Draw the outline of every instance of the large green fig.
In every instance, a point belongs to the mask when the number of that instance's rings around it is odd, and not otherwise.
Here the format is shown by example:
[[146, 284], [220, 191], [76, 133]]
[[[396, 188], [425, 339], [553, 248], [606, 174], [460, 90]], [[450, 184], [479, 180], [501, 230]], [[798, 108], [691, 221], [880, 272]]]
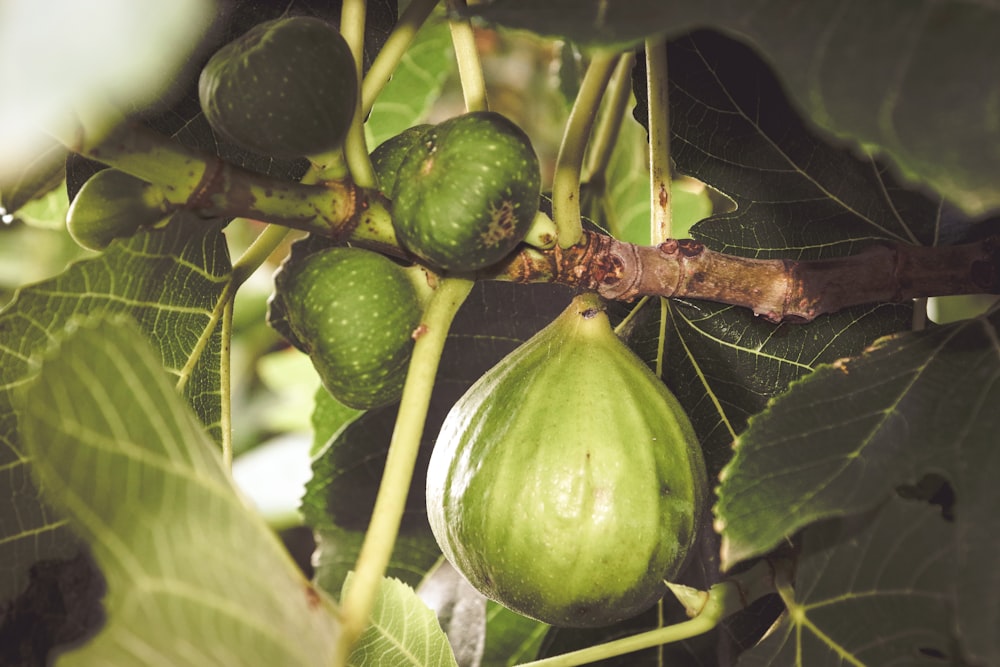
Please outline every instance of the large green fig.
[[292, 16], [262, 23], [217, 51], [203, 68], [199, 82], [199, 98], [203, 112], [213, 128], [238, 145], [271, 157], [288, 158], [322, 154], [340, 147], [352, 119], [357, 98], [357, 77], [353, 57], [347, 44], [333, 25], [314, 17]]
[[540, 193], [540, 170], [537, 156], [526, 134], [509, 119], [495, 112], [473, 112], [449, 119], [427, 130], [421, 141], [410, 148], [399, 166], [394, 189], [391, 194], [393, 223], [399, 240], [410, 252], [441, 269], [458, 272], [473, 271], [498, 262], [511, 252], [525, 237], [538, 209]]
[[67, 227], [72, 238], [83, 247], [94, 250], [103, 250], [116, 238], [132, 236], [139, 228], [161, 222], [170, 212], [160, 188], [118, 170], [108, 168], [95, 174], [85, 182], [74, 198], [67, 212]]
[[354, 408], [369, 409], [392, 403], [400, 398], [413, 345], [412, 334], [421, 321], [421, 307], [415, 288], [404, 268], [378, 253], [358, 248], [330, 247], [299, 257], [292, 256], [275, 275], [275, 292], [271, 299], [269, 319], [281, 318], [280, 328], [286, 331], [293, 343], [308, 354], [324, 385], [339, 402]]
[[617, 338], [595, 296], [582, 295], [552, 323], [492, 368], [466, 392], [446, 416], [429, 463], [426, 498], [430, 525], [445, 556], [481, 593], [524, 615], [558, 626], [583, 627], [608, 625], [645, 611], [666, 592], [664, 581], [676, 575], [694, 541], [706, 501], [707, 483], [703, 459], [689, 419], [665, 385]]

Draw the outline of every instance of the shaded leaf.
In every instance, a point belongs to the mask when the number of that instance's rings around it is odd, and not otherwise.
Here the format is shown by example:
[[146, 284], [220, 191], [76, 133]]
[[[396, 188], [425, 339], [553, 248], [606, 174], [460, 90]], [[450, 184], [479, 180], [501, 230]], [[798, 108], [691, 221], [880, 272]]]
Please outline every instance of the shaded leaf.
[[954, 571], [954, 527], [943, 520], [938, 510], [925, 504], [892, 497], [883, 505], [865, 514], [813, 525], [804, 532], [797, 564], [794, 590], [784, 591], [787, 613], [760, 643], [742, 655], [737, 664], [741, 667], [781, 664], [808, 667], [843, 664], [929, 666], [965, 664], [957, 652], [952, 631], [953, 604], [951, 582]]
[[[367, 665], [376, 665], [390, 667], [401, 666], [440, 667], [457, 666], [446, 637], [432, 611], [421, 601], [412, 588], [397, 580], [385, 578], [382, 583], [371, 617], [371, 624], [358, 641], [348, 660], [348, 667], [361, 667]], [[349, 577], [345, 583], [344, 592], [350, 587]]]
[[957, 624], [969, 657], [991, 663], [1000, 660], [1000, 644], [993, 630], [1000, 624], [1000, 601], [981, 592], [1000, 589], [1000, 576], [993, 564], [1000, 558], [1000, 523], [995, 510], [1000, 504], [1000, 494], [994, 479], [997, 466], [996, 432], [1000, 431], [1000, 417], [994, 407], [1000, 399], [1000, 346], [997, 328], [1000, 314], [884, 340], [859, 359], [821, 367], [773, 402], [738, 439], [734, 458], [723, 473], [716, 513], [723, 540], [723, 565], [727, 567], [767, 551], [809, 524], [828, 517], [843, 517], [875, 507], [901, 485], [913, 484], [930, 472], [945, 477], [956, 496], [954, 533]]
[[[338, 595], [348, 574], [356, 565], [366, 531], [344, 529], [334, 526], [326, 526], [315, 530], [316, 548], [313, 557], [315, 572], [314, 580], [317, 586], [332, 595]], [[387, 567], [386, 576], [398, 579], [408, 585], [416, 587], [441, 556], [438, 546], [425, 521], [423, 526], [416, 529], [409, 528], [397, 537], [395, 547]]]
[[628, 0], [562, 0], [540, 3], [530, 0], [501, 0], [472, 7], [471, 12], [502, 25], [566, 37], [578, 43], [622, 47], [658, 34], [672, 38], [705, 26], [739, 37], [754, 45], [772, 63], [800, 109], [816, 124], [866, 150], [885, 152], [907, 176], [928, 184], [973, 215], [1000, 208], [1000, 153], [992, 149], [1000, 137], [986, 90], [993, 90], [1000, 69], [1000, 11], [996, 6], [950, 0], [925, 5], [893, 0], [864, 1], [824, 0], [810, 4], [809, 11], [789, 11], [786, 2], [761, 2], [749, 7], [735, 0], [714, 0], [707, 2], [635, 2]]
[[486, 612], [486, 639], [482, 663], [482, 667], [509, 667], [535, 659], [550, 626], [512, 611], [496, 602], [488, 601]]
[[338, 632], [333, 606], [306, 582], [278, 539], [242, 501], [203, 427], [175, 390], [158, 357], [131, 320], [119, 317], [73, 321], [55, 352], [49, 352], [25, 396], [24, 439], [46, 499], [67, 514], [74, 530], [87, 541], [109, 585], [106, 597], [107, 626], [90, 643], [61, 657], [59, 665], [129, 664], [170, 665], [329, 664]]
[[230, 272], [228, 251], [218, 226], [197, 219], [188, 225], [177, 219], [167, 229], [141, 233], [126, 241], [115, 242], [101, 256], [78, 262], [55, 278], [20, 289], [0, 313], [0, 469], [0, 497], [6, 499], [0, 510], [0, 559], [9, 566], [0, 582], [0, 600], [8, 600], [26, 585], [26, 570], [36, 561], [71, 557], [77, 550], [77, 542], [62, 529], [64, 521], [43, 504], [28, 472], [30, 460], [19, 431], [19, 414], [12, 401], [15, 390], [26, 382], [33, 371], [30, 361], [74, 317], [104, 313], [126, 313], [136, 320], [144, 334], [156, 344], [163, 364], [178, 382], [184, 376], [184, 395], [216, 439], [220, 437], [221, 336], [218, 321], [220, 298]]

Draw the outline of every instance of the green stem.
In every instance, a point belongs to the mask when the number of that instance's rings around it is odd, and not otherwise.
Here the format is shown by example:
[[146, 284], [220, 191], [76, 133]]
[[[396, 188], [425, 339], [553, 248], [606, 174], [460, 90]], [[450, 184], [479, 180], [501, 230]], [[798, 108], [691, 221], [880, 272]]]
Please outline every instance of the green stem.
[[[468, 112], [484, 111], [489, 109], [485, 80], [472, 26], [468, 19], [459, 19], [451, 18], [449, 24], [465, 102]], [[465, 0], [448, 0], [449, 8], [456, 11], [467, 8]]]
[[605, 174], [617, 141], [632, 90], [631, 73], [635, 59], [635, 53], [630, 51], [621, 55], [611, 77], [605, 96], [604, 109], [597, 123], [591, 143], [591, 149], [588, 154], [583, 178], [584, 182], [599, 182], [603, 185], [606, 181]]
[[670, 154], [670, 128], [668, 86], [667, 53], [665, 40], [646, 41], [646, 51], [649, 149], [651, 201], [651, 234], [652, 244], [658, 244], [672, 237]]
[[398, 532], [410, 486], [439, 362], [453, 317], [473, 286], [473, 282], [458, 278], [441, 280], [424, 314], [416, 341], [373, 512], [356, 564], [352, 584], [342, 601], [341, 618], [341, 634], [338, 641], [334, 665], [345, 665], [355, 643], [367, 626], [376, 595], [389, 562]]
[[349, 46], [354, 57], [358, 84], [358, 93], [355, 111], [345, 142], [344, 151], [349, 171], [354, 182], [363, 187], [376, 189], [377, 181], [366, 144], [363, 125], [361, 84], [362, 78], [364, 51], [364, 37], [366, 22], [367, 0], [343, 0], [340, 27], [342, 35]]
[[580, 203], [580, 183], [585, 150], [591, 134], [599, 105], [619, 55], [612, 52], [599, 52], [594, 55], [585, 75], [567, 122], [562, 142], [557, 156], [552, 189], [553, 219], [558, 230], [558, 242], [563, 249], [577, 244], [582, 238], [582, 229]]
[[602, 660], [669, 643], [685, 640], [705, 633], [711, 630], [738, 604], [742, 609], [738, 587], [732, 582], [723, 582], [714, 586], [709, 590], [704, 606], [698, 615], [690, 620], [583, 649], [569, 653], [523, 664], [519, 667], [572, 667]]
[[367, 118], [378, 96], [382, 91], [415, 38], [417, 33], [438, 3], [438, 0], [413, 0], [405, 9], [371, 65], [363, 80], [361, 91], [362, 104], [361, 118]]

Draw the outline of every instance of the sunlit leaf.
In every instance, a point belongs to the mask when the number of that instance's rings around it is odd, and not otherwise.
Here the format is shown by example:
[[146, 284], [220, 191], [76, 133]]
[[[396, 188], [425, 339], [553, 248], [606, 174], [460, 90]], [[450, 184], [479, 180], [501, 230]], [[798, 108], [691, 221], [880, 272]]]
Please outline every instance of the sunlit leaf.
[[183, 380], [185, 397], [216, 439], [220, 438], [221, 345], [219, 322], [221, 311], [220, 298], [230, 271], [227, 247], [217, 225], [198, 220], [186, 225], [177, 220], [164, 230], [141, 233], [126, 242], [116, 242], [101, 256], [76, 263], [55, 278], [22, 288], [0, 313], [0, 466], [6, 473], [0, 477], [0, 496], [6, 499], [0, 511], [0, 559], [9, 565], [0, 581], [0, 599], [7, 600], [25, 587], [27, 569], [37, 561], [71, 556], [77, 550], [76, 541], [62, 529], [64, 521], [42, 503], [27, 471], [30, 461], [19, 430], [19, 415], [12, 401], [14, 393], [32, 374], [31, 359], [76, 316], [123, 312], [135, 319], [146, 336], [157, 346], [162, 362], [177, 383]]
[[270, 664], [329, 665], [338, 630], [333, 606], [304, 579], [278, 539], [242, 501], [223, 465], [220, 454], [163, 369], [159, 356], [132, 322], [120, 317], [69, 323], [67, 336], [43, 360], [40, 371], [25, 393], [23, 426], [26, 447], [46, 498], [69, 518], [72, 529], [87, 541], [109, 585], [104, 602], [108, 623], [96, 637], [79, 650], [66, 653], [57, 663], [61, 666], [106, 664], [185, 665], [193, 666]]
[[365, 124], [368, 146], [372, 148], [412, 126], [424, 121], [433, 104], [438, 98], [446, 80], [455, 70], [456, 66], [448, 24], [439, 16], [432, 16], [418, 32], [413, 45], [407, 50], [387, 86], [379, 96]]
[[[396, 579], [383, 579], [371, 618], [371, 624], [359, 640], [348, 660], [348, 667], [364, 667], [368, 665], [427, 667], [458, 667], [446, 637], [432, 611], [426, 606], [409, 586]], [[345, 584], [345, 593], [352, 581], [349, 576]]]

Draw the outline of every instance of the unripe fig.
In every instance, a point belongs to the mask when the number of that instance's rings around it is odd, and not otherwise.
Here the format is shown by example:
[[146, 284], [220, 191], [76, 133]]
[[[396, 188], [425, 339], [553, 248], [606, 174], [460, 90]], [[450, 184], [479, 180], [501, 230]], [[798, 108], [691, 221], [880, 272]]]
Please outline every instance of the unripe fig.
[[367, 409], [383, 406], [400, 399], [413, 344], [412, 333], [420, 323], [421, 309], [417, 294], [404, 268], [378, 253], [358, 248], [330, 247], [285, 262], [275, 276], [275, 291], [270, 304], [272, 312], [279, 311], [295, 345], [308, 354], [324, 385], [339, 402], [354, 408]]
[[212, 127], [237, 145], [271, 157], [288, 158], [322, 154], [340, 147], [352, 119], [357, 98], [357, 77], [353, 57], [347, 44], [333, 25], [314, 17], [292, 16], [262, 23], [217, 51], [204, 67], [199, 80], [199, 97], [202, 110]]
[[85, 182], [74, 198], [67, 212], [67, 225], [69, 233], [78, 244], [91, 250], [103, 250], [116, 238], [131, 236], [141, 227], [155, 224], [164, 219], [170, 212], [164, 201], [160, 188], [118, 170], [109, 168], [98, 172]]
[[614, 333], [595, 296], [582, 295], [554, 321], [491, 369], [467, 391], [446, 416], [429, 463], [426, 498], [430, 525], [445, 556], [482, 594], [524, 615], [558, 626], [583, 627], [608, 625], [641, 613], [665, 594], [664, 580], [677, 575], [695, 539], [706, 500], [707, 480], [701, 451], [689, 420], [670, 391]]
[[445, 121], [427, 130], [421, 141], [408, 150], [400, 165], [391, 197], [393, 223], [400, 243], [411, 252], [437, 268], [455, 272], [473, 271], [500, 261], [524, 239], [538, 209], [540, 193], [540, 172], [538, 159], [527, 135], [505, 116], [492, 112], [472, 112]]
[[380, 191], [388, 198], [392, 199], [399, 168], [407, 152], [423, 140], [427, 132], [432, 126], [428, 124], [421, 124], [409, 128], [379, 144], [371, 154], [371, 159], [379, 184]]

